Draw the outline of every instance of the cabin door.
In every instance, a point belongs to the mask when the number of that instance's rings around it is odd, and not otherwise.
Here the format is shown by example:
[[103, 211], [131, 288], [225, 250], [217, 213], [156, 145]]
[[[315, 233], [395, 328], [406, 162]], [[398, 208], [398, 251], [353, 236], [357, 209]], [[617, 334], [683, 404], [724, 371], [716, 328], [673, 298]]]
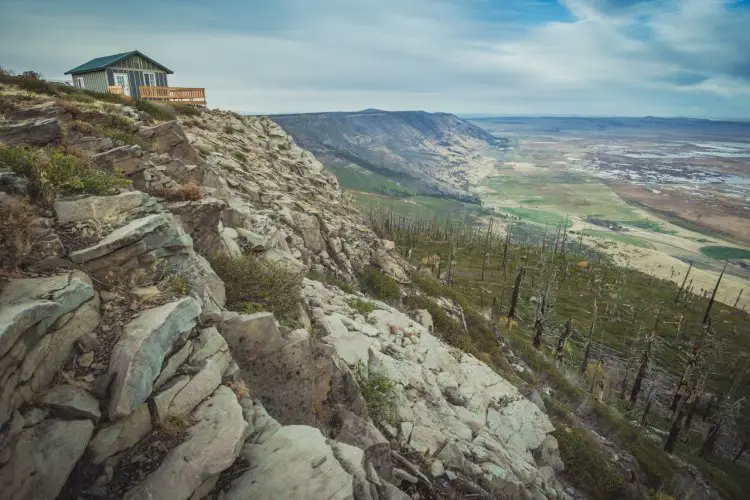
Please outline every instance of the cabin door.
[[129, 81], [127, 73], [114, 73], [114, 77], [115, 85], [124, 88], [124, 95], [131, 96], [131, 93], [129, 85]]

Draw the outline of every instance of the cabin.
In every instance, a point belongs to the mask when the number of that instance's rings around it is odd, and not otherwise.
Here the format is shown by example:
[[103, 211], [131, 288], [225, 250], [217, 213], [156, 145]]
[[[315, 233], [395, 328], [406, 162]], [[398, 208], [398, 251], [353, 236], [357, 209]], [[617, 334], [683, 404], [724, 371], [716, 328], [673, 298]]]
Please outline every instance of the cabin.
[[71, 75], [74, 86], [98, 92], [119, 94], [129, 98], [157, 101], [167, 101], [206, 106], [205, 89], [197, 88], [170, 87], [168, 83], [168, 76], [175, 72], [137, 50], [95, 58], [66, 72], [65, 75]]

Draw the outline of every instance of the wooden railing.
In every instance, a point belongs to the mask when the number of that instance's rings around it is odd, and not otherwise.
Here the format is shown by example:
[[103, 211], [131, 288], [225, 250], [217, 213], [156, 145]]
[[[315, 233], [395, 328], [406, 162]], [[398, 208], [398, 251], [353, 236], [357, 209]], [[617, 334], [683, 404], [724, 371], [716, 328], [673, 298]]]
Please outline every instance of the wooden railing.
[[124, 95], [124, 88], [121, 86], [108, 86], [108, 92], [114, 94], [120, 95]]
[[151, 86], [140, 86], [139, 91], [141, 99], [156, 101], [166, 101], [203, 106], [207, 106], [206, 99], [204, 88], [159, 87]]

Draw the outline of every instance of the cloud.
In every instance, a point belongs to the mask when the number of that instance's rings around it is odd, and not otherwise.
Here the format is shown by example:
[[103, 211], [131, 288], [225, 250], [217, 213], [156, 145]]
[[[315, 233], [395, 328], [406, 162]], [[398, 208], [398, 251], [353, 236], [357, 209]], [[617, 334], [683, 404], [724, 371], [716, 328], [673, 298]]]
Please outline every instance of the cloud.
[[[165, 2], [131, 1], [124, 10], [121, 3], [103, 0], [94, 4], [76, 0], [7, 2], [0, 17], [0, 64], [19, 69], [33, 68], [52, 78], [63, 78], [62, 72], [93, 57], [137, 48], [174, 69], [173, 85], [207, 87], [209, 104], [244, 112], [268, 113], [368, 108], [442, 110], [463, 113], [542, 114], [694, 115], [698, 109], [702, 116], [750, 117], [750, 29], [750, 9], [745, 2], [730, 0], [515, 0], [335, 0], [217, 1], [209, 4], [172, 0]], [[117, 17], [119, 29], [112, 29], [112, 17]]]

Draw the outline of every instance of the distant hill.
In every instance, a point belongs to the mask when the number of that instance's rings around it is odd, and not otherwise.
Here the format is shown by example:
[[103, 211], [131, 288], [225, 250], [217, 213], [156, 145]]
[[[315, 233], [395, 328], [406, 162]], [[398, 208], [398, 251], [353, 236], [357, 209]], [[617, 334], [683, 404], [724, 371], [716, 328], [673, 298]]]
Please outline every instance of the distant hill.
[[395, 112], [369, 109], [363, 111], [274, 115], [270, 117], [283, 127], [301, 147], [312, 151], [326, 166], [337, 174], [345, 187], [349, 174], [365, 171], [376, 174], [373, 179], [385, 178], [418, 193], [453, 197], [467, 201], [478, 201], [466, 188], [466, 176], [480, 150], [507, 146], [507, 140], [495, 136], [483, 129], [450, 113], [431, 113], [420, 111], [399, 111]]

